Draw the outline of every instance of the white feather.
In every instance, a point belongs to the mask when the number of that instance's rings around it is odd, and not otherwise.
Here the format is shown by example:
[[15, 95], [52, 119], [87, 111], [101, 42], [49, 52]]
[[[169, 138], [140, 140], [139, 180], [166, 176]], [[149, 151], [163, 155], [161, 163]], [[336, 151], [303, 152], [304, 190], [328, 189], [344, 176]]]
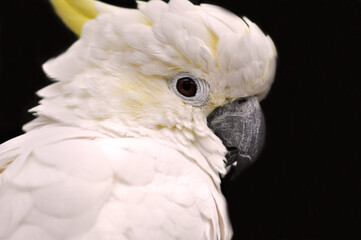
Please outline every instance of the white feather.
[[10, 240], [16, 240], [33, 239], [56, 240], [56, 238], [50, 235], [40, 227], [38, 226], [31, 225], [27, 225], [23, 224], [25, 225], [20, 226], [18, 231], [14, 232], [9, 239]]
[[1, 188], [0, 201], [1, 206], [0, 211], [0, 239], [4, 239], [8, 238], [12, 233], [13, 235], [13, 230], [18, 228], [20, 224], [24, 221], [25, 217], [30, 211], [33, 207], [33, 202], [30, 195], [27, 191], [23, 191], [14, 187], [6, 186]]
[[[143, 239], [149, 237], [148, 234], [162, 238], [166, 235], [170, 238], [191, 239], [210, 234], [204, 231], [219, 232], [217, 224], [209, 225], [209, 221], [217, 221], [218, 217], [211, 219], [218, 215], [216, 205], [225, 205], [214, 201], [211, 195], [218, 194], [221, 202], [225, 201], [210, 176], [186, 157], [174, 149], [150, 139], [122, 138], [110, 138], [102, 134], [71, 128], [54, 126], [43, 127], [29, 133], [33, 137], [48, 135], [54, 137], [48, 142], [45, 138], [33, 143], [27, 133], [21, 137], [23, 145], [19, 146], [8, 144], [15, 151], [27, 148], [31, 152], [25, 160], [19, 171], [0, 186], [0, 197], [1, 209], [8, 209], [0, 217], [9, 218], [10, 213], [13, 220], [0, 229], [1, 239], [8, 239], [10, 233], [17, 238], [29, 231], [33, 236], [51, 236], [55, 239], [87, 239], [99, 236], [124, 236], [133, 239]], [[199, 197], [198, 189], [210, 189], [207, 196]], [[231, 230], [227, 229], [225, 236], [229, 236]], [[28, 226], [42, 226], [34, 229]], [[204, 209], [208, 205], [214, 207]], [[14, 214], [14, 208], [19, 210]], [[203, 215], [206, 211], [210, 215]], [[19, 209], [18, 204], [24, 207]], [[20, 204], [16, 199], [21, 200]]]
[[148, 17], [150, 21], [154, 23], [158, 23], [160, 21], [162, 14], [166, 12], [168, 10], [168, 6], [165, 2], [158, 0], [153, 0], [146, 3], [141, 1], [137, 1], [138, 7], [139, 9], [144, 15]]

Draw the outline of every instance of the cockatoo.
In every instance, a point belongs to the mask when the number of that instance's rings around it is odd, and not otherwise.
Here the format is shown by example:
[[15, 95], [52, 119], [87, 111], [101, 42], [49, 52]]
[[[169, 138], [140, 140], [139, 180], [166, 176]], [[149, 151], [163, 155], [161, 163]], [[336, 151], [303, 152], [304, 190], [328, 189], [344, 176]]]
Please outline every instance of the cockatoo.
[[221, 193], [220, 182], [230, 166], [242, 167], [255, 160], [263, 141], [264, 125], [259, 101], [266, 96], [274, 79], [277, 53], [273, 42], [251, 21], [237, 16], [219, 7], [208, 4], [195, 5], [185, 0], [137, 2], [138, 9], [126, 9], [91, 0], [51, 0], [55, 10], [65, 23], [79, 38], [65, 53], [43, 64], [44, 72], [55, 82], [38, 92], [42, 99], [39, 105], [32, 109], [36, 118], [24, 126], [25, 134], [3, 143], [0, 148], [0, 240], [44, 239], [49, 240], [170, 239], [231, 239], [232, 233], [225, 199]]

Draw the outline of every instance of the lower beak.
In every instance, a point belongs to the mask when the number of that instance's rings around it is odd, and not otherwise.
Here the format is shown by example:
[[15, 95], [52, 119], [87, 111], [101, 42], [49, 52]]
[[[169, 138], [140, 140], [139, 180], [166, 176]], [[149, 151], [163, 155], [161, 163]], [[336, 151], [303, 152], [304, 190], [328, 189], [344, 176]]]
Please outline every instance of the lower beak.
[[259, 103], [256, 97], [250, 97], [248, 98], [240, 98], [223, 106], [216, 108], [208, 117], [208, 125], [222, 141], [228, 151], [226, 155], [227, 160], [226, 165], [235, 168], [235, 172], [239, 174], [254, 162], [262, 149], [265, 137], [265, 126], [263, 114]]

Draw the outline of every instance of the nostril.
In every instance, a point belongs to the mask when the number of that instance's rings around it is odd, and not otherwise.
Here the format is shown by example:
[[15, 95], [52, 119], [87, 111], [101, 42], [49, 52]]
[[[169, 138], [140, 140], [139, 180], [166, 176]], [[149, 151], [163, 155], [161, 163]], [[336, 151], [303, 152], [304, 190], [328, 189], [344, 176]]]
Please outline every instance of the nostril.
[[240, 104], [242, 104], [246, 102], [248, 100], [245, 98], [240, 98], [242, 99], [238, 99], [237, 103]]

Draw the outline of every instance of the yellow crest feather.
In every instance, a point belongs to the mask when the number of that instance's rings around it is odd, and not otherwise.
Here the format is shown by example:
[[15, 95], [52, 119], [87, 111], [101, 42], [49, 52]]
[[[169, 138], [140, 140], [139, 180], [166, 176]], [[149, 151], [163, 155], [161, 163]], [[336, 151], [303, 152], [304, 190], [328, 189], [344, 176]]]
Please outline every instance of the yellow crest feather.
[[83, 25], [89, 20], [94, 18], [99, 14], [96, 8], [93, 0], [50, 0], [56, 12], [65, 24], [78, 36], [80, 36]]

